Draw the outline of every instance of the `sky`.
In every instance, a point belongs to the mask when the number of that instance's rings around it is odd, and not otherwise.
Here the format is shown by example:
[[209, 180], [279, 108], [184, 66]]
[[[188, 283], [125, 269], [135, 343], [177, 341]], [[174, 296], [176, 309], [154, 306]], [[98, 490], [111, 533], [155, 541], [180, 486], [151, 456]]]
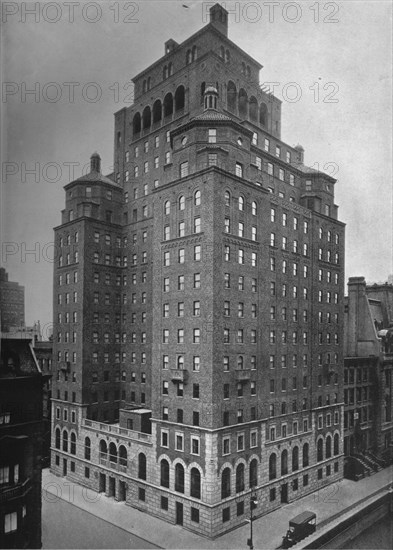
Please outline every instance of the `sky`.
[[[52, 321], [53, 251], [53, 227], [60, 224], [64, 198], [63, 186], [86, 171], [90, 156], [95, 150], [101, 154], [103, 174], [110, 173], [113, 165], [113, 113], [132, 103], [131, 78], [163, 55], [165, 41], [171, 38], [180, 43], [207, 23], [208, 2], [180, 0], [143, 1], [139, 2], [98, 1], [94, 2], [2, 2], [1, 62], [2, 62], [1, 145], [2, 170], [0, 235], [2, 243], [1, 263], [9, 273], [9, 278], [25, 285], [26, 321], [28, 325], [39, 319], [47, 337]], [[229, 12], [229, 38], [261, 64], [260, 83], [274, 83], [274, 93], [282, 102], [282, 140], [290, 145], [300, 144], [305, 148], [305, 164], [329, 173], [336, 178], [335, 199], [339, 207], [339, 219], [346, 224], [346, 254], [345, 277], [364, 276], [368, 282], [385, 281], [393, 273], [392, 256], [392, 4], [388, 1], [328, 1], [296, 2], [221, 2]]]

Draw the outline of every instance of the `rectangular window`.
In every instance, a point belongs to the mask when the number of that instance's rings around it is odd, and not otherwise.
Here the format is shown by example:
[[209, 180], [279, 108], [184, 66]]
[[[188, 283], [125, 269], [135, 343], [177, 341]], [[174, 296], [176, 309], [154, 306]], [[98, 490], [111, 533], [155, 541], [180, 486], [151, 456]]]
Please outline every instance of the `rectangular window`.
[[235, 172], [236, 176], [241, 177], [243, 177], [243, 165], [241, 163], [237, 162], [236, 161]]
[[188, 161], [186, 161], [180, 164], [180, 177], [182, 178], [188, 176], [189, 170], [188, 165]]
[[216, 143], [217, 134], [217, 130], [215, 129], [209, 129], [208, 132], [208, 143]]

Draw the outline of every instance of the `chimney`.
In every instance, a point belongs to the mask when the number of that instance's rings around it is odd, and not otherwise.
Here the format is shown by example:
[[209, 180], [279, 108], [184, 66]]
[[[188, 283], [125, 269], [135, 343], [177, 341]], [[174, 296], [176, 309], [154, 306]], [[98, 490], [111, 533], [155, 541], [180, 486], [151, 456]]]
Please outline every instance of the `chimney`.
[[209, 9], [210, 15], [210, 24], [214, 26], [216, 29], [227, 37], [228, 35], [228, 11], [224, 8], [218, 3]]
[[101, 171], [100, 167], [101, 159], [98, 153], [95, 152], [90, 158], [90, 172], [96, 172], [100, 173]]

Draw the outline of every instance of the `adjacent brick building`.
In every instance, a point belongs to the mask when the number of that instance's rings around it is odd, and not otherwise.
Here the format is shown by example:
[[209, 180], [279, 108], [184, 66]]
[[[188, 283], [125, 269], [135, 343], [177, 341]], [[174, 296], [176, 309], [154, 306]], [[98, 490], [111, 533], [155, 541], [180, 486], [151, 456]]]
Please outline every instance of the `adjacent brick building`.
[[344, 444], [346, 475], [357, 478], [364, 474], [390, 462], [392, 457], [393, 431], [392, 381], [393, 359], [393, 284], [376, 284], [367, 286], [364, 277], [351, 277], [348, 283], [348, 296], [345, 301], [344, 394], [345, 411], [344, 416]]
[[11, 334], [3, 334], [1, 340], [0, 382], [0, 548], [41, 548], [41, 483], [43, 428], [42, 418], [43, 386], [45, 380], [36, 359], [31, 341]]
[[25, 327], [25, 310], [24, 287], [16, 282], [8, 281], [8, 274], [4, 268], [0, 268], [0, 310], [1, 330], [5, 332], [9, 331], [11, 327]]
[[169, 521], [212, 537], [246, 521], [252, 492], [259, 499], [255, 514], [263, 514], [343, 477], [343, 308], [344, 224], [337, 219], [333, 177], [305, 166], [302, 146], [292, 147], [281, 140], [281, 102], [259, 89], [260, 64], [228, 39], [227, 11], [217, 4], [210, 9], [210, 23], [181, 44], [167, 40], [163, 57], [134, 78], [135, 104], [115, 114], [114, 173], [107, 178], [101, 174], [99, 155], [91, 156], [91, 172], [67, 185], [61, 225], [54, 230], [60, 257], [54, 271], [54, 352], [52, 470]]

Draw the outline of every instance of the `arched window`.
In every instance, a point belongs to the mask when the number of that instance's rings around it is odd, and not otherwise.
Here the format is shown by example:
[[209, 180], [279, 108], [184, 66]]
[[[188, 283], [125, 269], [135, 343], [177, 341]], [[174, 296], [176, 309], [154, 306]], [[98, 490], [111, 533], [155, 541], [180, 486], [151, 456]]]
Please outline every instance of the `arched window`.
[[201, 480], [200, 471], [195, 467], [191, 469], [190, 476], [190, 496], [196, 498], [200, 499], [201, 497]]
[[267, 124], [267, 115], [268, 111], [267, 107], [265, 103], [261, 103], [260, 105], [259, 112], [259, 122], [262, 126], [266, 126]]
[[178, 463], [177, 463], [175, 467], [175, 491], [179, 492], [184, 493], [184, 468], [182, 464]]
[[60, 434], [60, 430], [58, 427], [55, 432], [55, 447], [58, 449], [60, 449], [60, 438], [61, 440]]
[[172, 75], [173, 73], [173, 65], [171, 61], [168, 65], [168, 77]]
[[179, 205], [179, 210], [184, 210], [185, 208], [185, 198], [184, 196], [180, 196], [178, 201]]
[[272, 453], [269, 458], [269, 480], [272, 480], [276, 478], [277, 476], [277, 471], [276, 462], [277, 462], [275, 453]]
[[292, 451], [292, 471], [295, 471], [299, 469], [299, 448], [296, 446], [295, 446]]
[[195, 61], [197, 58], [197, 47], [195, 44], [192, 49], [192, 61]]
[[99, 447], [100, 451], [100, 460], [101, 458], [106, 460], [107, 458], [108, 449], [107, 448], [107, 444], [105, 440], [101, 440], [100, 443]]
[[173, 97], [171, 93], [167, 93], [164, 99], [164, 118], [173, 114]]
[[184, 109], [185, 103], [185, 90], [184, 86], [180, 86], [176, 89], [175, 96], [175, 111], [181, 110]]
[[258, 482], [258, 464], [257, 459], [253, 459], [250, 463], [249, 470], [249, 484], [250, 488], [257, 486]]
[[141, 116], [139, 112], [136, 112], [133, 118], [133, 133], [134, 135], [140, 133], [141, 129]]
[[325, 447], [325, 456], [326, 458], [330, 458], [331, 457], [332, 449], [332, 439], [330, 435], [329, 434], [326, 438]]
[[153, 107], [153, 124], [158, 122], [161, 121], [162, 117], [162, 104], [160, 100], [158, 99], [154, 102]]
[[306, 467], [308, 467], [309, 463], [309, 444], [307, 443], [306, 442], [303, 446], [303, 451], [302, 462], [303, 468]]
[[119, 464], [124, 467], [127, 467], [127, 450], [125, 446], [124, 445], [120, 445], [119, 450]]
[[240, 211], [244, 211], [244, 197], [240, 196], [239, 197], [238, 202], [238, 206]]
[[225, 61], [227, 64], [230, 60], [230, 53], [228, 49], [225, 52]]
[[220, 57], [223, 59], [225, 59], [225, 49], [222, 45], [220, 48]]
[[117, 463], [118, 459], [116, 446], [114, 442], [111, 442], [109, 445], [109, 461], [113, 463]]
[[228, 82], [227, 91], [227, 109], [233, 112], [236, 112], [236, 107], [237, 93], [235, 84], [231, 81]]
[[169, 466], [168, 462], [166, 459], [162, 459], [160, 465], [160, 485], [164, 487], [169, 488], [169, 479], [170, 481]]
[[186, 63], [187, 65], [191, 63], [192, 61], [192, 51], [189, 49], [188, 48], [186, 55]]
[[146, 457], [144, 453], [139, 453], [138, 458], [138, 478], [141, 479], [146, 480]]
[[282, 451], [281, 456], [281, 476], [286, 475], [288, 472], [288, 453], [286, 449]]
[[168, 77], [168, 68], [166, 64], [163, 68], [163, 80], [166, 80]]
[[257, 99], [253, 96], [251, 96], [249, 102], [249, 119], [252, 121], [257, 122], [258, 120], [258, 106]]
[[149, 76], [147, 80], [147, 90], [150, 90], [151, 86], [151, 77]]
[[63, 432], [63, 451], [68, 452], [68, 433], [65, 429]]
[[239, 92], [238, 104], [238, 108], [239, 116], [243, 118], [247, 118], [248, 112], [248, 97], [246, 92], [244, 89], [240, 89]]
[[169, 215], [170, 213], [170, 202], [168, 199], [164, 204], [164, 211], [165, 215]]
[[143, 93], [145, 93], [147, 89], [147, 84], [146, 80], [147, 79], [143, 80]]
[[89, 437], [87, 437], [85, 438], [84, 447], [84, 456], [86, 460], [90, 460], [91, 458], [91, 441]]
[[323, 440], [324, 439], [320, 438], [317, 443], [317, 461], [322, 461], [323, 459]]
[[71, 432], [70, 441], [70, 453], [74, 455], [76, 454], [76, 434], [73, 432]]
[[231, 472], [229, 467], [228, 467], [223, 470], [222, 474], [221, 483], [221, 498], [223, 499], [229, 497], [231, 494]]
[[201, 203], [201, 193], [198, 189], [194, 194], [194, 204], [195, 206], [199, 206]]
[[338, 455], [339, 453], [339, 434], [336, 433], [334, 436], [334, 455]]
[[238, 493], [244, 490], [245, 486], [244, 481], [244, 464], [242, 463], [237, 466], [236, 471], [236, 493]]
[[226, 206], [230, 206], [230, 202], [231, 196], [229, 191], [225, 191], [224, 196], [225, 207]]
[[143, 116], [142, 114], [143, 122], [143, 129], [146, 129], [150, 128], [151, 124], [151, 110], [149, 106], [146, 106], [143, 111]]

